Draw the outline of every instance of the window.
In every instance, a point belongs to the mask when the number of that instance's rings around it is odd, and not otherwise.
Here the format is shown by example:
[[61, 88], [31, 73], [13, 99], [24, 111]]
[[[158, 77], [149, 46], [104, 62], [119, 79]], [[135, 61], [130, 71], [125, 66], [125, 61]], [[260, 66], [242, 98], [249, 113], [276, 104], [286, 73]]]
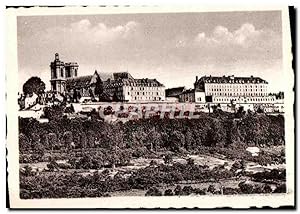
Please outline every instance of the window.
[[61, 73], [61, 77], [65, 76], [63, 74], [63, 68], [60, 69]]
[[55, 69], [53, 69], [53, 78], [57, 78], [57, 73]]
[[71, 75], [70, 70], [67, 70], [66, 75], [67, 79], [69, 77], [71, 77]]

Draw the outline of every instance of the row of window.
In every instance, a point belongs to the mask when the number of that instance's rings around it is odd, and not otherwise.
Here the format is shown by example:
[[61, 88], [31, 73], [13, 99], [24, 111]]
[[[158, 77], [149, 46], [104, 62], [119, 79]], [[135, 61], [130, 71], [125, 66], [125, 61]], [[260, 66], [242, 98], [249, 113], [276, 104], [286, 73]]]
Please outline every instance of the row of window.
[[209, 91], [238, 91], [242, 92], [247, 91], [259, 91], [263, 92], [261, 91], [266, 91], [266, 89], [228, 89], [224, 88], [226, 89], [217, 88], [213, 88], [211, 89], [206, 90]]
[[216, 83], [220, 84], [229, 83], [240, 83], [240, 84], [244, 83], [253, 84], [257, 84], [264, 83], [263, 81], [257, 80], [246, 80], [248, 81], [240, 80], [232, 80], [234, 79], [230, 80], [226, 82], [220, 82], [219, 80], [219, 82], [216, 80], [206, 80], [205, 83]]
[[132, 93], [128, 92], [128, 95], [132, 94], [133, 95], [156, 95], [154, 94], [162, 96], [164, 95], [163, 92], [155, 92], [157, 93], [153, 92], [130, 92]]
[[157, 90], [164, 90], [164, 88], [162, 87], [131, 87], [131, 90], [142, 90], [140, 91], [148, 90], [152, 90], [150, 91]]
[[222, 87], [220, 88], [266, 88], [267, 86], [267, 84], [256, 84], [250, 85], [246, 84], [238, 85], [237, 84], [233, 85], [229, 85], [217, 84], [211, 84], [207, 85], [208, 89], [209, 87], [216, 88], [216, 87], [218, 88]]
[[237, 98], [239, 99], [225, 98], [215, 98], [214, 100], [217, 102], [228, 102], [232, 100], [234, 101], [238, 101], [243, 102], [243, 101], [258, 102], [258, 101], [261, 102], [261, 101], [264, 102], [268, 102], [276, 100], [273, 98], [251, 98], [243, 99]]
[[210, 92], [206, 94], [209, 96], [213, 95], [216, 96], [267, 96], [267, 93], [243, 93], [245, 92], [239, 93], [217, 93], [219, 92], [215, 93]]
[[143, 97], [139, 96], [140, 97], [135, 96], [134, 99], [135, 100], [153, 100], [157, 101], [161, 100], [161, 97], [147, 97], [141, 96]]

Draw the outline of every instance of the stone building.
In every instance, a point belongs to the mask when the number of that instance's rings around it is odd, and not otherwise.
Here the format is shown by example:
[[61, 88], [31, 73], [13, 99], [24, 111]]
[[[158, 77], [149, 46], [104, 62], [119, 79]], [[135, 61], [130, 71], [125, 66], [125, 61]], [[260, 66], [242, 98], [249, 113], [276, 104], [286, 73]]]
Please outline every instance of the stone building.
[[57, 52], [55, 55], [55, 59], [54, 61], [50, 63], [51, 75], [51, 81], [50, 79], [51, 87], [51, 91], [56, 92], [62, 94], [64, 94], [66, 89], [66, 81], [67, 79], [77, 77], [78, 69], [79, 65], [75, 62], [73, 62], [65, 63], [59, 59], [59, 55]]
[[[197, 76], [194, 85], [194, 90], [193, 94], [195, 102], [199, 102], [226, 103], [271, 103], [275, 101], [275, 97], [273, 95], [269, 95], [268, 90], [268, 82], [264, 80], [259, 77], [237, 77], [233, 76], [224, 76], [220, 77], [206, 76], [200, 78], [199, 80]], [[185, 97], [183, 93], [180, 100], [183, 102], [190, 101], [186, 99], [186, 95]]]
[[113, 73], [113, 79], [109, 79], [103, 82], [104, 90], [106, 92], [112, 94], [120, 101], [132, 102], [155, 101], [165, 101], [165, 86], [155, 79], [144, 78], [142, 79], [136, 79], [131, 76], [128, 72]]
[[95, 101], [118, 101], [127, 102], [160, 101], [165, 101], [165, 86], [158, 81], [159, 80], [146, 78], [138, 79], [133, 78], [129, 72], [123, 72], [113, 73], [113, 77], [103, 81], [96, 70], [93, 75], [81, 76], [77, 77], [79, 65], [75, 62], [65, 63], [60, 60], [57, 52], [55, 55], [55, 60], [50, 64], [51, 72], [51, 91], [57, 93], [62, 94], [72, 101], [81, 99], [83, 97], [91, 97]]

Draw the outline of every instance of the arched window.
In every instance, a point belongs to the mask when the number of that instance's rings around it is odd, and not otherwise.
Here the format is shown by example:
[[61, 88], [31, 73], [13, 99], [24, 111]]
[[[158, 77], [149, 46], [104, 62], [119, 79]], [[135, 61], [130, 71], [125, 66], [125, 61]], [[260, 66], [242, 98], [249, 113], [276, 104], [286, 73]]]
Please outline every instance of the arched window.
[[65, 76], [63, 75], [64, 71], [63, 73], [63, 68], [60, 69], [61, 73], [61, 77]]

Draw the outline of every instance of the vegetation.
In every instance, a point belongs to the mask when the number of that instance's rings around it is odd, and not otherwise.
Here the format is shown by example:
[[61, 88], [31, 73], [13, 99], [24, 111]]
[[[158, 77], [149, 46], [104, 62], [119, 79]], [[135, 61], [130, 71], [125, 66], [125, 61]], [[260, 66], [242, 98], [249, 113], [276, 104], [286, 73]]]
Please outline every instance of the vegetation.
[[[20, 194], [22, 199], [32, 198], [87, 197], [105, 197], [116, 191], [125, 191], [133, 189], [143, 190], [147, 196], [160, 196], [185, 195], [226, 194], [279, 193], [286, 192], [285, 180], [286, 176], [285, 171], [273, 170], [269, 172], [255, 173], [245, 172], [246, 162], [251, 161], [264, 165], [275, 163], [285, 163], [285, 152], [271, 153], [263, 149], [272, 146], [284, 145], [284, 116], [273, 116], [262, 114], [245, 114], [241, 108], [236, 114], [226, 113], [219, 111], [209, 114], [199, 113], [200, 119], [158, 119], [154, 117], [149, 119], [133, 120], [123, 123], [112, 124], [104, 122], [94, 115], [89, 119], [76, 118], [70, 119], [62, 116], [64, 111], [58, 106], [45, 110], [45, 117], [49, 118], [49, 123], [40, 123], [32, 118], [19, 118], [19, 133], [20, 163], [29, 163], [47, 162], [47, 170], [42, 172], [35, 171], [28, 166], [20, 169]], [[229, 168], [226, 164], [213, 168], [203, 165], [196, 164], [192, 158], [187, 158], [185, 163], [176, 162], [174, 156], [181, 157], [187, 154], [208, 154], [212, 156], [219, 156], [236, 161]], [[107, 169], [116, 167], [130, 165], [130, 160], [142, 157], [161, 158], [163, 164], [153, 160], [148, 166], [127, 172], [119, 172], [113, 176]], [[241, 183], [236, 188], [228, 187], [219, 188], [212, 184], [206, 188], [195, 188], [181, 183], [204, 182], [218, 183], [225, 179], [235, 179], [239, 176], [245, 176], [254, 183]], [[250, 146], [256, 146], [262, 149], [257, 156], [253, 156], [245, 149]], [[83, 170], [97, 170], [93, 173], [81, 174]], [[65, 159], [66, 163], [60, 163], [56, 161]], [[269, 184], [277, 185], [275, 189], [271, 188]], [[264, 184], [256, 186], [255, 182]], [[165, 185], [169, 189], [163, 189]]]
[[97, 147], [109, 149], [113, 147], [121, 148], [144, 149], [154, 152], [162, 150], [166, 150], [177, 153], [188, 151], [200, 150], [204, 147], [210, 148], [214, 148], [227, 156], [235, 156], [236, 152], [230, 154], [230, 152], [226, 153], [226, 148], [243, 149], [249, 146], [253, 146], [264, 147], [282, 145], [284, 144], [284, 120], [283, 116], [269, 116], [262, 114], [248, 115], [238, 120], [224, 116], [215, 118], [216, 117], [205, 114], [198, 119], [157, 119], [153, 118], [134, 121], [129, 121], [125, 123], [109, 124], [99, 120], [90, 120], [78, 118], [70, 119], [63, 117], [56, 117], [54, 113], [61, 109], [49, 109], [45, 113], [50, 120], [49, 123], [40, 123], [36, 120], [32, 118], [19, 118], [19, 143], [21, 151], [35, 150], [38, 144], [42, 145], [46, 150], [69, 148], [71, 143], [74, 143], [75, 148], [93, 148]]
[[26, 81], [23, 85], [23, 92], [25, 96], [28, 95], [32, 95], [34, 93], [38, 95], [40, 95], [44, 93], [45, 87], [45, 83], [38, 77], [32, 77]]
[[[139, 169], [128, 177], [121, 172], [119, 172], [113, 176], [110, 176], [109, 171], [105, 170], [101, 172], [96, 171], [87, 175], [76, 173], [52, 174], [42, 173], [38, 175], [31, 172], [27, 166], [23, 173], [20, 173], [20, 196], [25, 199], [34, 198], [48, 198], [83, 197], [102, 197], [109, 196], [112, 192], [119, 191], [126, 191], [134, 189], [144, 190], [146, 196], [160, 196], [164, 195], [169, 196], [175, 195], [179, 196], [195, 194], [199, 195], [214, 194], [224, 194], [228, 195], [235, 194], [276, 193], [282, 193], [286, 191], [286, 186], [282, 183], [278, 183], [274, 191], [270, 185], [266, 183], [240, 182], [236, 188], [226, 187], [217, 187], [211, 184], [206, 188], [195, 188], [189, 185], [179, 185], [178, 183], [187, 180], [197, 181], [203, 183], [214, 180], [218, 183], [227, 178], [234, 178], [234, 173], [224, 170], [208, 169], [197, 165], [177, 164], [171, 165], [162, 164], [155, 167], [150, 166], [143, 169]], [[169, 188], [164, 191], [161, 189], [166, 185], [171, 186], [175, 188]], [[275, 179], [273, 181], [279, 181]]]

